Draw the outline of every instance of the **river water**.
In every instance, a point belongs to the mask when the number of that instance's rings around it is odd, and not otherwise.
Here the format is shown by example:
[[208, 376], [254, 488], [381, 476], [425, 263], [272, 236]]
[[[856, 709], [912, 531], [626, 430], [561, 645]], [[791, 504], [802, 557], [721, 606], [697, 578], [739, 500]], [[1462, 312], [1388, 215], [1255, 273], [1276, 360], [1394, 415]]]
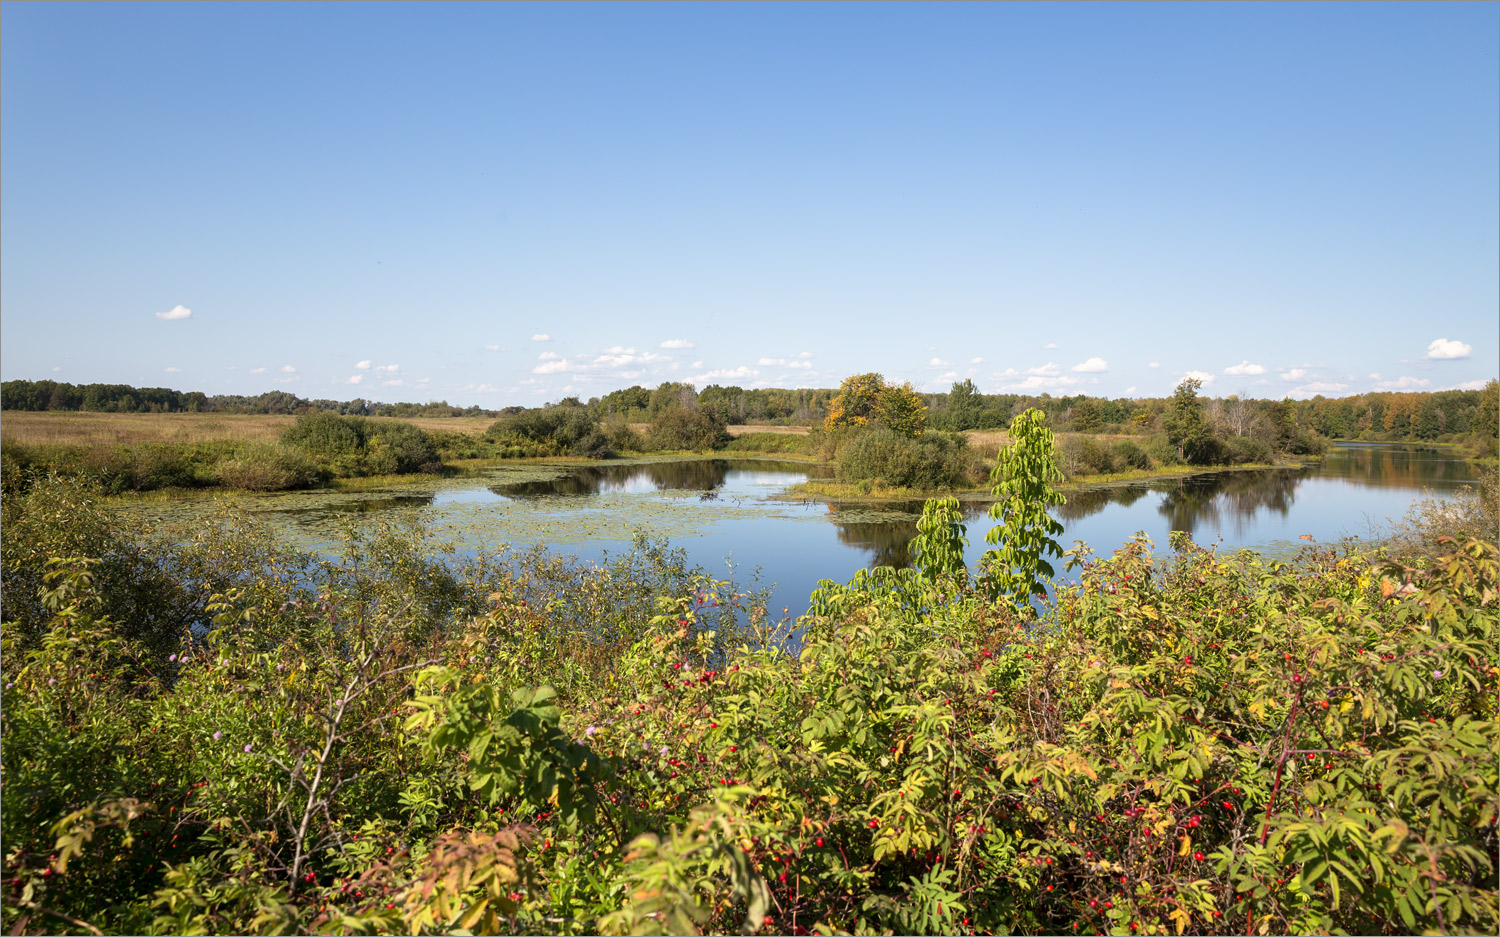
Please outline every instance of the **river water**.
[[[360, 493], [310, 492], [242, 499], [248, 508], [287, 538], [311, 550], [333, 551], [340, 520], [411, 516], [458, 552], [539, 543], [589, 559], [627, 549], [638, 530], [664, 537], [713, 574], [746, 583], [757, 570], [762, 584], [775, 584], [770, 608], [800, 614], [819, 579], [846, 581], [861, 567], [905, 564], [921, 503], [869, 506], [791, 502], [780, 496], [788, 486], [829, 473], [825, 466], [741, 458], [599, 463], [583, 466], [503, 466], [481, 478], [446, 480]], [[1425, 495], [1448, 496], [1475, 479], [1470, 465], [1450, 451], [1384, 444], [1346, 444], [1332, 447], [1323, 461], [1298, 468], [1210, 473], [1141, 484], [1068, 492], [1068, 502], [1052, 512], [1064, 524], [1063, 545], [1082, 540], [1104, 556], [1141, 530], [1165, 552], [1170, 530], [1190, 533], [1198, 544], [1286, 553], [1307, 536], [1321, 542], [1372, 535]], [[987, 503], [965, 501], [971, 566], [986, 549]], [[207, 502], [141, 503], [129, 508], [158, 521], [181, 520], [204, 509]]]

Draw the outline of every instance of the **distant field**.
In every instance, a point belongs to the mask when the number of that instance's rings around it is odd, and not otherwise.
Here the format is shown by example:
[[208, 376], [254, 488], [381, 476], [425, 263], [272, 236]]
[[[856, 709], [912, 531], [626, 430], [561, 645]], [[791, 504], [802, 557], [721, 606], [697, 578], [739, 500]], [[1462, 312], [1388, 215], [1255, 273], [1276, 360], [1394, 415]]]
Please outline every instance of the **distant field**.
[[799, 435], [808, 435], [811, 427], [796, 425], [791, 426], [775, 425], [728, 425], [727, 430], [730, 435], [735, 437], [751, 433], [765, 433]]
[[[295, 417], [283, 415], [244, 415], [209, 413], [125, 414], [61, 411], [30, 412], [5, 410], [0, 416], [0, 433], [6, 441], [30, 445], [94, 444], [121, 445], [161, 442], [190, 443], [217, 440], [251, 441], [275, 438], [294, 422]], [[425, 417], [402, 420], [423, 429], [479, 434], [492, 423], [493, 419], [467, 417], [445, 418]]]

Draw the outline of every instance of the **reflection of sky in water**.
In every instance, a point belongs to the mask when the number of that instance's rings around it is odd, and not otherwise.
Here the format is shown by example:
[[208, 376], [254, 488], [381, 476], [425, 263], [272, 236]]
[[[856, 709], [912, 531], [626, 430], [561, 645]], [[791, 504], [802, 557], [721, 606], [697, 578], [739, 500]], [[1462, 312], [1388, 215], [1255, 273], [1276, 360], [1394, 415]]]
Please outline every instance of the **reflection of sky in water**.
[[[332, 498], [314, 493], [258, 501], [257, 514], [288, 532], [332, 545], [330, 519], [354, 517], [364, 522], [394, 510], [413, 512], [443, 540], [453, 540], [461, 549], [543, 543], [588, 559], [629, 549], [632, 530], [643, 526], [664, 535], [712, 574], [723, 577], [731, 560], [743, 585], [758, 566], [763, 584], [778, 583], [770, 606], [800, 614], [818, 579], [846, 580], [868, 565], [905, 564], [920, 504], [895, 505], [885, 510], [782, 502], [774, 497], [782, 488], [828, 472], [819, 466], [737, 460], [687, 460], [648, 464], [606, 464], [560, 470], [557, 478], [506, 484], [504, 471], [482, 479], [443, 482], [428, 490], [388, 490]], [[1171, 530], [1188, 530], [1200, 545], [1267, 547], [1296, 542], [1303, 533], [1323, 542], [1364, 535], [1402, 516], [1424, 489], [1447, 495], [1473, 478], [1471, 468], [1461, 460], [1397, 446], [1363, 446], [1332, 449], [1323, 463], [1300, 469], [1218, 473], [1142, 485], [1068, 493], [1069, 503], [1054, 511], [1066, 529], [1060, 540], [1067, 548], [1080, 538], [1105, 555], [1142, 530], [1165, 552]], [[965, 503], [971, 565], [989, 548], [983, 537], [993, 524], [981, 503]]]

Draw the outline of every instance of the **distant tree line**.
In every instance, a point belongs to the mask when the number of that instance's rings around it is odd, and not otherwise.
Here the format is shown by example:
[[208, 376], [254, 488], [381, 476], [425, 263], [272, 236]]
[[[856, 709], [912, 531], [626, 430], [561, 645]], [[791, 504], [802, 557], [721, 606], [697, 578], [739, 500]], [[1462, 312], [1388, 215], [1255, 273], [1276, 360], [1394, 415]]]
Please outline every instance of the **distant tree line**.
[[[8, 410], [78, 410], [127, 413], [198, 412], [293, 414], [322, 411], [343, 415], [380, 417], [507, 416], [557, 407], [580, 411], [572, 419], [587, 417], [604, 424], [652, 423], [669, 409], [705, 410], [717, 424], [822, 424], [845, 388], [749, 388], [712, 384], [699, 391], [690, 383], [666, 382], [651, 390], [637, 384], [585, 401], [575, 396], [540, 408], [508, 407], [498, 411], [450, 406], [445, 400], [423, 404], [305, 399], [281, 390], [253, 396], [217, 395], [115, 384], [74, 385], [62, 382], [13, 380], [0, 384], [0, 408]], [[1258, 439], [1281, 451], [1297, 451], [1296, 440], [1309, 438], [1414, 441], [1477, 439], [1483, 446], [1496, 439], [1496, 381], [1483, 389], [1428, 392], [1374, 392], [1335, 398], [1319, 396], [1309, 399], [1202, 398], [1203, 421], [1221, 438]], [[902, 402], [910, 409], [925, 407], [925, 428], [936, 430], [1000, 429], [1030, 407], [1041, 410], [1054, 428], [1071, 432], [1152, 435], [1167, 431], [1174, 398], [1110, 398], [1076, 395], [984, 394], [968, 379], [955, 382], [947, 393], [914, 393]]]
[[120, 413], [156, 413], [213, 412], [239, 414], [297, 414], [321, 411], [353, 416], [394, 417], [495, 417], [497, 412], [474, 406], [459, 408], [442, 401], [424, 403], [385, 403], [357, 398], [348, 402], [324, 399], [308, 400], [284, 391], [272, 391], [253, 396], [239, 395], [209, 395], [196, 391], [185, 392], [166, 388], [141, 388], [120, 384], [96, 384], [76, 385], [64, 382], [13, 380], [0, 384], [0, 409], [31, 411], [57, 410]]

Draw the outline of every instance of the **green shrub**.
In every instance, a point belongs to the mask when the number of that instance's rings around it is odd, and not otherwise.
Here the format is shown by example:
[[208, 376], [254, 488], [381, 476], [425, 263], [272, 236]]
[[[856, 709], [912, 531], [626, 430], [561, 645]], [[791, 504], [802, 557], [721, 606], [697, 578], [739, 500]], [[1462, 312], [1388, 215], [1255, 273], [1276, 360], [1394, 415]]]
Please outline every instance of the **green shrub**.
[[917, 438], [910, 438], [882, 427], [856, 430], [839, 452], [836, 467], [836, 476], [840, 482], [879, 481], [888, 486], [928, 489], [955, 487], [964, 483], [967, 477], [966, 438], [960, 434], [932, 432]]
[[1268, 463], [1274, 461], [1274, 453], [1269, 443], [1261, 439], [1252, 437], [1229, 437], [1225, 442], [1225, 459], [1229, 464]]
[[366, 461], [369, 474], [405, 474], [419, 472], [433, 474], [443, 470], [436, 449], [428, 434], [414, 425], [397, 421], [372, 421], [368, 423], [366, 431]]
[[586, 442], [598, 432], [598, 425], [590, 411], [583, 407], [560, 405], [524, 411], [503, 417], [494, 422], [486, 432], [487, 436], [508, 445], [519, 445], [538, 455], [585, 454]]
[[1129, 440], [1122, 440], [1115, 443], [1113, 447], [1113, 456], [1118, 465], [1125, 469], [1144, 470], [1151, 468], [1151, 459], [1142, 448], [1134, 442]]
[[660, 450], [682, 450], [705, 451], [723, 448], [730, 440], [725, 424], [720, 414], [710, 408], [689, 408], [681, 406], [672, 406], [661, 411], [652, 419], [647, 433], [650, 447]]
[[218, 478], [221, 484], [229, 488], [251, 491], [278, 491], [308, 488], [322, 480], [319, 470], [305, 454], [291, 447], [268, 443], [259, 443], [242, 448], [235, 458], [222, 462], [217, 466]]

